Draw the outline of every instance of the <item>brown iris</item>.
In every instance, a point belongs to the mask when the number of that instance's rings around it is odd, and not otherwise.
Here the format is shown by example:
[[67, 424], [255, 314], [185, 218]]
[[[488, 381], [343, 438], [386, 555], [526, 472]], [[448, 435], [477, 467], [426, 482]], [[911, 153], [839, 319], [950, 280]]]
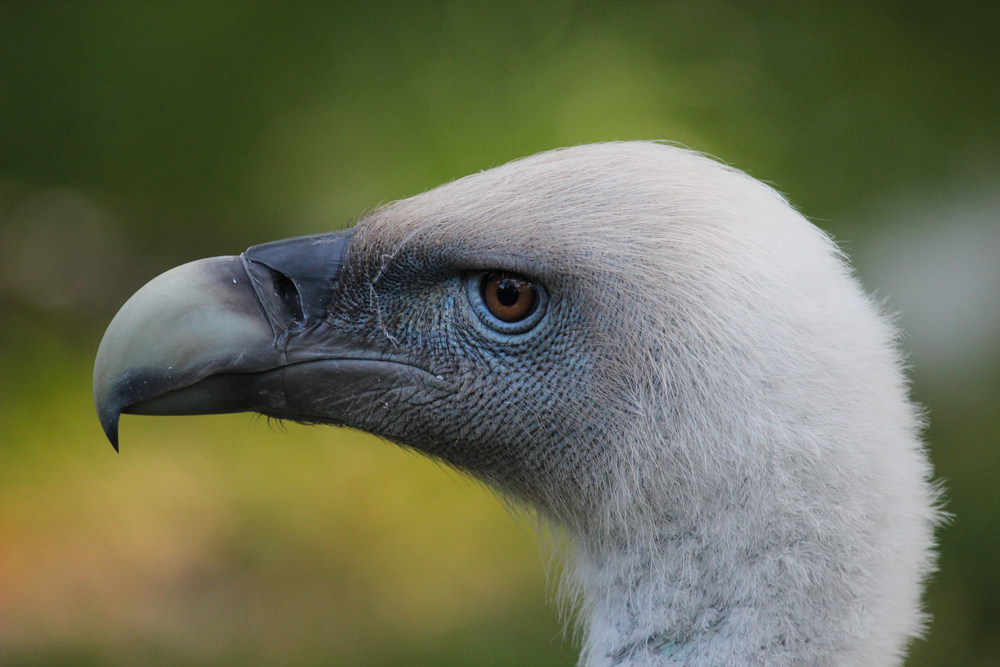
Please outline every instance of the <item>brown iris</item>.
[[503, 271], [498, 271], [487, 274], [483, 279], [481, 285], [481, 293], [486, 306], [490, 313], [498, 319], [504, 322], [511, 323], [521, 321], [528, 317], [536, 310], [538, 303], [538, 296], [537, 291], [531, 281], [517, 274]]

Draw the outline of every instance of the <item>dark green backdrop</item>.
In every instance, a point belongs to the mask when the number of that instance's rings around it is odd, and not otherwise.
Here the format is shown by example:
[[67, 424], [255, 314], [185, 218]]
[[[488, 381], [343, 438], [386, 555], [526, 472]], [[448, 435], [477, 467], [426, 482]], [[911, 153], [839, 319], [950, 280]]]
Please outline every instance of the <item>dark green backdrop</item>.
[[345, 226], [373, 206], [515, 158], [558, 146], [613, 139], [666, 139], [706, 152], [774, 185], [853, 255], [867, 287], [901, 312], [917, 398], [929, 409], [928, 441], [954, 520], [941, 530], [941, 571], [928, 588], [933, 624], [908, 665], [1000, 665], [1000, 121], [1000, 7], [998, 3], [709, 2], [292, 3], [0, 2], [0, 662], [18, 665], [571, 665], [576, 648], [545, 599], [556, 585], [527, 520], [518, 527], [489, 493], [454, 474], [359, 435], [326, 429], [282, 428], [246, 416], [124, 421], [120, 457], [103, 440], [89, 398], [90, 367], [102, 330], [129, 293], [166, 267], [205, 255], [235, 253], [254, 243]]

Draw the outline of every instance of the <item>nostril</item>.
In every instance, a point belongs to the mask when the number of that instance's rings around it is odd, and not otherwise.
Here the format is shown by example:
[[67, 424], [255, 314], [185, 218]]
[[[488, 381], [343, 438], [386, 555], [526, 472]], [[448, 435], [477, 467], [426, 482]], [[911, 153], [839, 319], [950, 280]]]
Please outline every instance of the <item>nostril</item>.
[[274, 285], [279, 297], [296, 322], [300, 324], [304, 324], [304, 317], [300, 294], [293, 281], [285, 275], [279, 272], [272, 270], [274, 277]]

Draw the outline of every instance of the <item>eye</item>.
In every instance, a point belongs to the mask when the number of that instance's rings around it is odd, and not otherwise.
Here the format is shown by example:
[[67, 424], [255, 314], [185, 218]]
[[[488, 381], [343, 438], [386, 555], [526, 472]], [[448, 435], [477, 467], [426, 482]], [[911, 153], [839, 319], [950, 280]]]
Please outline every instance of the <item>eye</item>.
[[498, 319], [504, 322], [510, 323], [522, 321], [531, 315], [536, 309], [539, 301], [537, 290], [529, 280], [513, 273], [499, 271], [487, 274], [481, 282], [481, 293], [486, 306], [490, 313]]
[[544, 315], [548, 300], [547, 292], [542, 285], [522, 275], [506, 271], [490, 271], [470, 276], [467, 280], [467, 289], [472, 308], [483, 322], [496, 332], [509, 335], [527, 332], [537, 324]]

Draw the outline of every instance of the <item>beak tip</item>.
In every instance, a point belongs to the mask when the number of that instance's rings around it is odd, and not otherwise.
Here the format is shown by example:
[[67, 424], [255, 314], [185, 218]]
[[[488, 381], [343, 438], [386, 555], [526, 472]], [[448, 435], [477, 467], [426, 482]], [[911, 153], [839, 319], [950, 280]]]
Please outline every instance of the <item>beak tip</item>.
[[113, 406], [103, 405], [98, 405], [98, 415], [103, 431], [117, 453], [119, 450], [119, 422], [121, 410]]
[[118, 418], [117, 414], [111, 423], [105, 422], [103, 425], [105, 434], [111, 444], [117, 453], [119, 449]]
[[113, 423], [101, 423], [104, 429], [104, 433], [116, 452], [119, 452], [118, 421], [117, 417], [115, 417]]

